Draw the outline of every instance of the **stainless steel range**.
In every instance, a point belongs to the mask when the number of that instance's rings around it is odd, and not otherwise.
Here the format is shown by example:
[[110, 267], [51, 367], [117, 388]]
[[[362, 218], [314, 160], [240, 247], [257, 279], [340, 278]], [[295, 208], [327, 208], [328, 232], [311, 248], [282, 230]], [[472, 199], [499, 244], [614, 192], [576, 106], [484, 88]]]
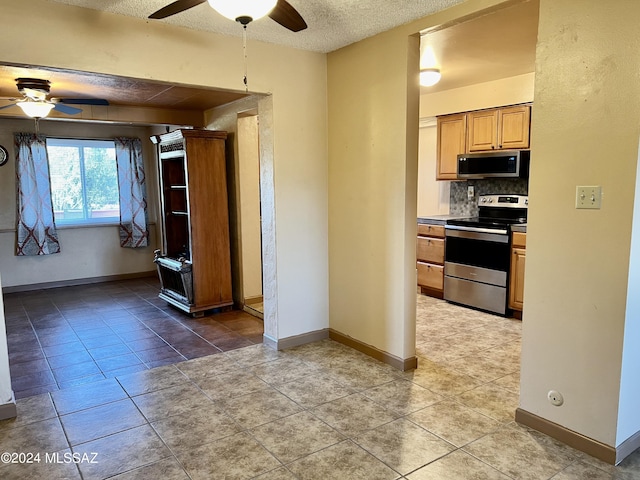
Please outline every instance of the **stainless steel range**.
[[512, 224], [527, 223], [528, 196], [518, 195], [481, 195], [478, 200], [478, 216], [453, 220], [449, 220], [445, 226], [445, 243], [444, 298], [449, 301], [504, 315], [507, 314], [508, 282], [510, 259], [510, 234]]

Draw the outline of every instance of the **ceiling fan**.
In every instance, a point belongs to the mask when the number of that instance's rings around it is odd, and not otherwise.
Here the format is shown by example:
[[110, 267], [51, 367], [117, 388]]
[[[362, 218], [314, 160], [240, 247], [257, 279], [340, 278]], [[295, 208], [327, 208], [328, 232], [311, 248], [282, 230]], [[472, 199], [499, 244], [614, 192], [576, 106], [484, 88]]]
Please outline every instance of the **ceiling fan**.
[[[285, 0], [244, 1], [232, 0], [178, 0], [155, 12], [148, 17], [151, 19], [163, 19], [194, 7], [208, 1], [212, 8], [224, 16], [240, 23], [245, 26], [252, 21], [267, 15], [276, 22], [288, 29], [294, 32], [298, 32], [307, 28], [307, 24], [299, 13]], [[255, 12], [251, 9], [256, 8]]]
[[0, 110], [16, 106], [20, 107], [27, 116], [34, 118], [42, 118], [47, 116], [52, 109], [68, 115], [74, 115], [83, 111], [79, 108], [70, 106], [71, 104], [84, 105], [109, 105], [108, 101], [103, 99], [83, 98], [47, 98], [50, 92], [50, 80], [27, 78], [16, 78], [16, 83], [18, 91], [23, 95], [22, 99], [10, 98], [16, 102], [0, 107]]

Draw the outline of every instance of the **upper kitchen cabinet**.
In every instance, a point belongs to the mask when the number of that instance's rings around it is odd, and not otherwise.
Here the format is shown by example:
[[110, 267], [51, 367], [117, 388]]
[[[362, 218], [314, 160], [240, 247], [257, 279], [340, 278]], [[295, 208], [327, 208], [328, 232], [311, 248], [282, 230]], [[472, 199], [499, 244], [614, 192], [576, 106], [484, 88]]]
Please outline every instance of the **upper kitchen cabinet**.
[[530, 116], [531, 105], [521, 105], [519, 106], [499, 108], [472, 112], [467, 113], [467, 153], [496, 150], [524, 149], [529, 148]]
[[437, 165], [436, 180], [453, 180], [457, 179], [457, 156], [466, 152], [467, 114], [457, 114], [441, 116], [437, 117]]

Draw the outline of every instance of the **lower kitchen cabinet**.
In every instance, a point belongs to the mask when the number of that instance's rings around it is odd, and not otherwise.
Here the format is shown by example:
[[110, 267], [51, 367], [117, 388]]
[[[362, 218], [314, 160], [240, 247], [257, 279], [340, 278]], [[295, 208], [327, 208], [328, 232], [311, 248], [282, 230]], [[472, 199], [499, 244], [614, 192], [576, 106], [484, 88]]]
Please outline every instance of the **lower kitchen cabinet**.
[[511, 261], [510, 270], [509, 307], [515, 310], [523, 311], [523, 306], [524, 278], [525, 270], [526, 237], [526, 233], [514, 232], [512, 236]]
[[439, 298], [443, 298], [444, 270], [444, 261], [445, 235], [444, 226], [427, 224], [418, 224], [417, 251], [417, 282], [423, 294]]

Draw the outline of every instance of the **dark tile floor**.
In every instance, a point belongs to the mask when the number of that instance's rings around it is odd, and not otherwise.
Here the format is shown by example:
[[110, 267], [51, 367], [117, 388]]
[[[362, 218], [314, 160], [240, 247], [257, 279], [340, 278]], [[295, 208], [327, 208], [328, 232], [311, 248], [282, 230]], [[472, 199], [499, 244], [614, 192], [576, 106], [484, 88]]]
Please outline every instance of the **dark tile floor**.
[[247, 346], [262, 343], [263, 325], [261, 320], [246, 313], [235, 310], [193, 318], [173, 308], [158, 298], [159, 284], [154, 278], [140, 279], [8, 294], [4, 297], [10, 366], [13, 389], [17, 399], [109, 378]]

